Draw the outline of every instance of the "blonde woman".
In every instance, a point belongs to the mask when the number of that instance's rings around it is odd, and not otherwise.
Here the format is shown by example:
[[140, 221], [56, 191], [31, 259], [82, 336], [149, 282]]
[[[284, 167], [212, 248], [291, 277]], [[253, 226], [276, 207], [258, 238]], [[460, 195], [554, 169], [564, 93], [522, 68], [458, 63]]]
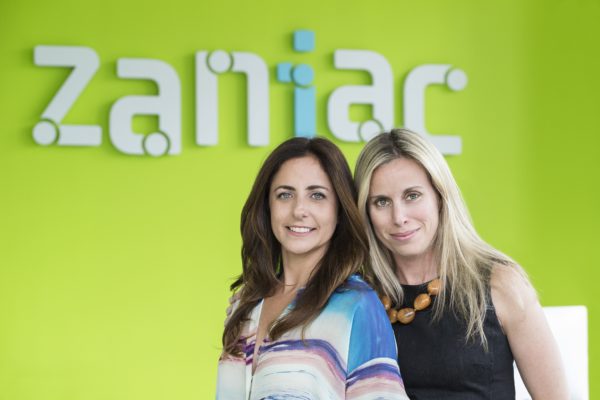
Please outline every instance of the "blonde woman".
[[358, 159], [355, 174], [359, 210], [367, 231], [370, 248], [370, 262], [367, 277], [381, 294], [396, 336], [400, 369], [407, 393], [411, 399], [514, 399], [513, 361], [514, 359], [533, 399], [567, 399], [566, 380], [558, 351], [535, 292], [522, 268], [511, 259], [482, 240], [475, 231], [457, 185], [443, 157], [435, 147], [417, 134], [402, 128], [378, 135], [366, 144]]

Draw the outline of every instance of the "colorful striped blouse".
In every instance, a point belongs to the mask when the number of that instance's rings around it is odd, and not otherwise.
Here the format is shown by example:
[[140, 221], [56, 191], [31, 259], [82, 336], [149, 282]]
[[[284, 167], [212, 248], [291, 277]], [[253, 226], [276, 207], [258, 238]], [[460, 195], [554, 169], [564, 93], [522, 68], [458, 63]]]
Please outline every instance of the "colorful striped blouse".
[[[392, 329], [386, 314], [375, 292], [358, 276], [352, 276], [343, 287], [334, 292], [322, 312], [306, 329], [303, 341], [300, 327], [288, 332], [275, 341], [265, 340], [259, 349], [255, 372], [252, 376], [252, 368], [257, 328], [262, 306], [262, 300], [252, 311], [242, 333], [240, 344], [244, 354], [239, 357], [224, 354], [219, 361], [216, 396], [217, 400], [278, 399], [332, 399], [407, 399], [396, 360], [396, 344]], [[284, 312], [289, 312], [293, 302]]]

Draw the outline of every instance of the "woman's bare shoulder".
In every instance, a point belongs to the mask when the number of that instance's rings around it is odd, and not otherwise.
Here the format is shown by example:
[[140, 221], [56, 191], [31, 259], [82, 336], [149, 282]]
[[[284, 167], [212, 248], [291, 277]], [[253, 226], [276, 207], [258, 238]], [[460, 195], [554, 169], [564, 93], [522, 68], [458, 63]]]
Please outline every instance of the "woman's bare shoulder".
[[517, 265], [511, 265], [495, 264], [492, 269], [491, 281], [490, 282], [492, 299], [496, 312], [501, 323], [504, 327], [512, 322], [518, 321], [526, 317], [528, 309], [532, 306], [538, 304], [537, 294], [521, 267]]

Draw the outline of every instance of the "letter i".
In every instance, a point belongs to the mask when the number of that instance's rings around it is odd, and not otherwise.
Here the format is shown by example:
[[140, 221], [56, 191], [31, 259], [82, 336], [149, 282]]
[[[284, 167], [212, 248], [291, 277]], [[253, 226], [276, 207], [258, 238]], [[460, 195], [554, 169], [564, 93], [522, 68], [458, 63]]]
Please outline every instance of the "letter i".
[[[291, 82], [295, 83], [294, 92], [294, 130], [295, 136], [304, 137], [314, 137], [316, 134], [316, 92], [315, 87], [311, 85], [314, 77], [314, 72], [311, 66], [304, 64], [298, 64], [294, 66], [288, 62], [277, 64], [277, 80], [281, 82]], [[314, 50], [315, 46], [315, 32], [306, 30], [296, 30], [293, 34], [293, 47], [296, 52], [310, 52]]]

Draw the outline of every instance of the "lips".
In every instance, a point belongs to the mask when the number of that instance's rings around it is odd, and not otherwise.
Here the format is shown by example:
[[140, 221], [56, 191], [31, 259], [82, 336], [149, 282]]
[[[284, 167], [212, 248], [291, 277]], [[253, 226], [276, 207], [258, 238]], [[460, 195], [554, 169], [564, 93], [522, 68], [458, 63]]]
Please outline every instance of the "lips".
[[310, 232], [316, 228], [312, 228], [303, 226], [287, 226], [286, 228], [290, 231], [294, 233], [301, 234], [305, 234]]
[[403, 232], [394, 233], [390, 235], [393, 238], [399, 241], [403, 241], [407, 240], [411, 238], [418, 232], [420, 228]]

